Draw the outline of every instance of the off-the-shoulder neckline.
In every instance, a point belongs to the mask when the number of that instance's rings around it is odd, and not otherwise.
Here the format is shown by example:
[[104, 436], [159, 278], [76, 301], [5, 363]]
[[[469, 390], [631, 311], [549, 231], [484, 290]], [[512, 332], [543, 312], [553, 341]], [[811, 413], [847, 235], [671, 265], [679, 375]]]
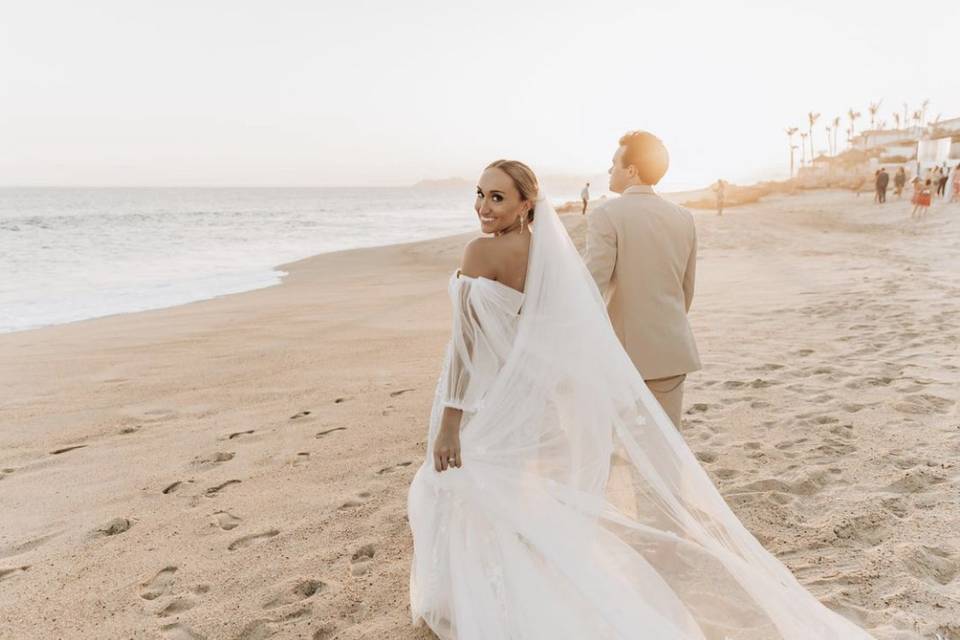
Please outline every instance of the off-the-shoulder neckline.
[[520, 296], [525, 296], [524, 292], [520, 291], [501, 282], [482, 276], [470, 276], [461, 272], [459, 268], [455, 272], [455, 278], [461, 278], [461, 277], [473, 280], [483, 280], [500, 286]]

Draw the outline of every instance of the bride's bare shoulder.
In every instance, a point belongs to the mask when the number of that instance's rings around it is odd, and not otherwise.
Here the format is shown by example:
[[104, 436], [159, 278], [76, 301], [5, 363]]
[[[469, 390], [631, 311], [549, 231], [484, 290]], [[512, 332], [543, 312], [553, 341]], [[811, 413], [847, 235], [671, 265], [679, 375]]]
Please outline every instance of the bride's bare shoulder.
[[491, 279], [495, 279], [496, 272], [495, 267], [497, 263], [496, 257], [500, 249], [495, 237], [479, 237], [468, 242], [464, 249], [461, 261], [460, 272], [465, 275], [472, 277], [485, 277]]

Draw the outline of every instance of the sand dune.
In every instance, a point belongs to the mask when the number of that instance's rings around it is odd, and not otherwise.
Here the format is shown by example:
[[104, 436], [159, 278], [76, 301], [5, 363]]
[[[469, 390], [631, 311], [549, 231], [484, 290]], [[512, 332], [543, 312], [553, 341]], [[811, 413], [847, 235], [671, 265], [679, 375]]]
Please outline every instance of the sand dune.
[[[335, 639], [432, 637], [410, 626], [406, 600], [410, 541], [405, 516], [407, 486], [424, 452], [425, 424], [449, 327], [445, 284], [467, 235], [422, 243], [325, 255], [292, 264], [282, 286], [177, 307], [0, 336], [0, 638]], [[688, 380], [684, 436], [744, 523], [821, 599], [884, 638], [960, 638], [960, 260], [960, 207], [934, 209], [924, 222], [909, 221], [906, 201], [878, 208], [867, 198], [839, 192], [777, 197], [717, 216], [697, 212], [701, 251], [692, 321], [705, 366]], [[584, 219], [569, 215], [570, 233], [582, 247]]]

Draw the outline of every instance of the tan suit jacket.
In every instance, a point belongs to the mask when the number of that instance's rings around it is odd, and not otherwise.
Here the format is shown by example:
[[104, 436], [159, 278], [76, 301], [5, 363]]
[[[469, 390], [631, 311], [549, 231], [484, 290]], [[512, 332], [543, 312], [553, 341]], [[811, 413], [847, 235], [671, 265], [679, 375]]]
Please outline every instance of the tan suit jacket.
[[692, 214], [684, 208], [662, 199], [648, 186], [631, 186], [621, 196], [609, 201], [588, 214], [586, 263], [606, 302], [609, 316], [618, 337], [641, 375], [648, 380], [684, 374], [701, 368], [700, 357], [686, 316], [693, 298], [697, 248], [696, 230]]

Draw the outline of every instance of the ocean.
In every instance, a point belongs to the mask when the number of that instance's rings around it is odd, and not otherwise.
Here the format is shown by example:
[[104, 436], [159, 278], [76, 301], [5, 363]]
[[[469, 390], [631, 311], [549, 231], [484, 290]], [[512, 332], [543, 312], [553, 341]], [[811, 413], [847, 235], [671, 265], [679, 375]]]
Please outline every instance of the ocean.
[[[477, 229], [472, 188], [0, 188], [0, 334], [109, 315], [160, 308], [279, 284], [283, 275], [275, 266], [320, 253], [428, 239]], [[556, 202], [575, 198], [577, 194], [566, 194]]]

